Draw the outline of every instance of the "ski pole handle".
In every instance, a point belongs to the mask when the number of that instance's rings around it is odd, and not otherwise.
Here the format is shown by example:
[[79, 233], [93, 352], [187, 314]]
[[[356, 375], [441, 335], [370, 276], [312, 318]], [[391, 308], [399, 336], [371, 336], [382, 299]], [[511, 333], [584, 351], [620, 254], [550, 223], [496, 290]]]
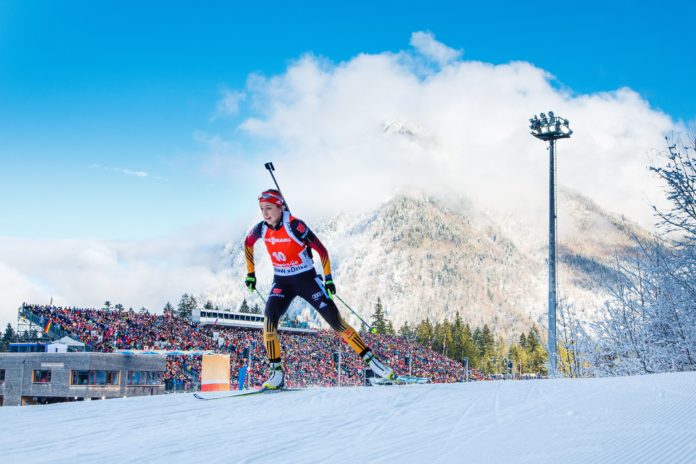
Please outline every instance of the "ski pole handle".
[[[275, 169], [272, 162], [268, 162], [264, 164], [265, 167], [269, 172], [272, 178], [277, 189], [281, 194], [282, 196], [282, 191], [279, 186], [277, 181], [273, 173]], [[285, 201], [285, 205], [286, 209], [289, 213], [290, 210], [286, 200]], [[283, 197], [284, 199], [284, 194]]]

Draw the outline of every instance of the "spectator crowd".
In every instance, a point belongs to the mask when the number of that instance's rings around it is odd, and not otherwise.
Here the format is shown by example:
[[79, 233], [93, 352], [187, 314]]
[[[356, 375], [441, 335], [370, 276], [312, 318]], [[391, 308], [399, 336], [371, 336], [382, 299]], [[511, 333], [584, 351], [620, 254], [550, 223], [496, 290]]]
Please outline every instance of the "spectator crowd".
[[[268, 366], [261, 330], [207, 325], [203, 326], [173, 314], [157, 315], [145, 311], [71, 308], [23, 304], [20, 312], [32, 315], [51, 330], [62, 330], [86, 344], [87, 351], [110, 352], [121, 350], [161, 350], [173, 352], [167, 356], [167, 371], [164, 378], [168, 390], [196, 390], [200, 384], [201, 350], [230, 355], [231, 388], [237, 388], [238, 371], [248, 363], [245, 351], [251, 354], [252, 364], [248, 372], [249, 385], [260, 386], [267, 376]], [[362, 385], [364, 363], [334, 331], [327, 329], [314, 332], [279, 331], [288, 387], [333, 386], [337, 385], [337, 365], [333, 353], [341, 351], [341, 385]], [[464, 369], [460, 364], [417, 343], [396, 336], [362, 333], [366, 343], [399, 375], [409, 375], [409, 356], [412, 376], [429, 378], [430, 382], [443, 383], [463, 381], [465, 377]]]

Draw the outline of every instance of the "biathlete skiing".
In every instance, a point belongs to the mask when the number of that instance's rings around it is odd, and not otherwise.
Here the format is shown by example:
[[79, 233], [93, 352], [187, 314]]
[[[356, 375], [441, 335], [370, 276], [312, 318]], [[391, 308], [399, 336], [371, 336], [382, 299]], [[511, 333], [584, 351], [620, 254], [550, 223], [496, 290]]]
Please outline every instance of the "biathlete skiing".
[[[326, 248], [304, 222], [292, 216], [287, 209], [285, 200], [279, 190], [270, 189], [263, 192], [258, 198], [263, 220], [250, 230], [244, 242], [248, 274], [244, 283], [251, 292], [256, 291], [256, 281], [254, 259], [254, 244], [262, 238], [270, 256], [274, 270], [274, 278], [265, 309], [263, 336], [271, 371], [268, 380], [263, 383], [263, 387], [269, 389], [279, 389], [284, 387], [284, 373], [281, 363], [281, 348], [277, 332], [279, 321], [295, 297], [299, 296], [309, 303], [355, 352], [359, 355], [378, 377], [391, 380], [395, 377], [392, 369], [382, 363], [365, 343], [357, 331], [342, 318], [332, 298], [337, 292], [332, 278], [329, 256]], [[316, 272], [309, 248], [314, 250], [320, 256], [324, 280]]]

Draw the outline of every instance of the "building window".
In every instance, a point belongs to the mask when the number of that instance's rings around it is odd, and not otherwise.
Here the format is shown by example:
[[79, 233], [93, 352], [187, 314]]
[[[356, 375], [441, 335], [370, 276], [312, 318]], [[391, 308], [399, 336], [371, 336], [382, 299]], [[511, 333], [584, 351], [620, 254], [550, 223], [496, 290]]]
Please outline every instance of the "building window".
[[32, 382], [37, 383], [50, 383], [51, 379], [51, 371], [49, 370], [33, 370]]
[[117, 371], [107, 371], [106, 374], [106, 381], [107, 385], [119, 385], [119, 372]]
[[148, 385], [158, 385], [162, 383], [162, 373], [160, 372], [156, 372], [152, 371], [154, 372], [149, 372], [148, 377]]
[[159, 371], [129, 371], [127, 379], [127, 385], [132, 386], [147, 386], [158, 385], [162, 384], [162, 380], [163, 372]]
[[0, 369], [0, 384], [4, 383], [5, 379], [5, 371], [4, 369]]
[[119, 371], [108, 371], [100, 370], [96, 371], [92, 370], [88, 371], [77, 371], [73, 370], [71, 373], [71, 385], [84, 385], [107, 386], [119, 385]]
[[71, 376], [71, 385], [88, 385], [89, 379], [89, 371], [72, 371]]

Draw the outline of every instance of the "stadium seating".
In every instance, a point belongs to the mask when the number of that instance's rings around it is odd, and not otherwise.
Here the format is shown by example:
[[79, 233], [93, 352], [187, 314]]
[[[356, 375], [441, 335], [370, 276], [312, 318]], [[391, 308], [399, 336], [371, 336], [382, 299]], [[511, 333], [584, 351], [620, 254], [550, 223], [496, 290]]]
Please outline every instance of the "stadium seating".
[[[249, 347], [253, 361], [250, 375], [251, 385], [260, 385], [265, 379], [268, 366], [260, 330], [225, 327], [202, 326], [172, 314], [157, 315], [144, 311], [70, 308], [24, 304], [19, 311], [46, 325], [51, 321], [50, 330], [64, 331], [85, 343], [88, 351], [111, 352], [118, 350], [163, 350], [175, 352], [210, 351], [230, 354], [231, 387], [236, 388], [238, 370], [247, 362], [243, 352]], [[341, 351], [341, 385], [362, 385], [364, 362], [331, 330], [326, 329], [311, 333], [280, 332], [280, 339], [283, 350], [283, 361], [287, 375], [287, 385], [293, 387], [318, 386], [335, 386], [337, 382], [337, 367], [332, 353]], [[392, 367], [397, 374], [408, 374], [407, 355], [412, 359], [412, 375], [429, 378], [431, 382], [455, 382], [464, 380], [464, 371], [460, 364], [414, 342], [399, 337], [367, 333], [362, 335], [369, 346]], [[201, 365], [201, 355], [180, 354], [174, 353], [168, 357], [168, 370], [164, 378], [169, 390], [189, 390], [198, 388]]]

